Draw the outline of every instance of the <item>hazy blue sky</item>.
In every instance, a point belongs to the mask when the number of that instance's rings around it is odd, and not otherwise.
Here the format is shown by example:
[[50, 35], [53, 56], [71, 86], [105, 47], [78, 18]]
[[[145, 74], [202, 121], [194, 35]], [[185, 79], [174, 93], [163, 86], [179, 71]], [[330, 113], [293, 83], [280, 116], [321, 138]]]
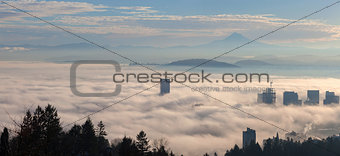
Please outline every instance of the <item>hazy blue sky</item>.
[[[7, 1], [11, 4], [54, 23], [102, 44], [109, 45], [132, 45], [155, 46], [196, 45], [224, 38], [234, 32], [238, 32], [249, 38], [254, 38], [330, 4], [336, 2], [332, 0], [287, 0], [283, 1], [275, 0], [170, 0], [117, 0], [65, 1], [51, 1], [24, 0], [20, 1]], [[340, 27], [340, 20], [338, 16], [340, 12], [340, 5], [336, 5], [304, 21], [298, 23], [263, 40], [263, 42], [293, 46], [324, 47], [322, 48], [339, 47]], [[5, 37], [1, 37], [0, 41], [1, 45], [32, 44], [41, 44], [54, 45], [68, 43], [77, 43], [81, 41], [34, 19], [16, 11], [2, 4], [0, 8], [0, 35]]]

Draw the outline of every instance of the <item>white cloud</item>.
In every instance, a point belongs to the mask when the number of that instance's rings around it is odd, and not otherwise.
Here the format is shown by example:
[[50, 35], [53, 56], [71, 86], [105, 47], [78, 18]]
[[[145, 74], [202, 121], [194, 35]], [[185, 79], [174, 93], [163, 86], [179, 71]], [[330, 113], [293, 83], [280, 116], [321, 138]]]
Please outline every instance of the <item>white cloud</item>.
[[21, 51], [25, 51], [30, 50], [30, 49], [23, 47], [1, 47], [0, 49], [0, 53], [1, 51], [10, 52]]
[[[181, 37], [212, 36], [219, 37], [226, 36], [234, 31], [242, 32], [254, 38], [258, 36], [273, 30], [279, 27], [287, 24], [294, 20], [275, 17], [271, 15], [251, 15], [247, 14], [241, 15], [224, 14], [216, 15], [179, 16], [174, 15], [168, 15], [142, 14], [144, 15], [122, 16], [98, 16], [86, 17], [64, 16], [57, 19], [54, 21], [75, 26], [80, 25], [88, 25], [92, 26], [88, 28], [84, 27], [90, 33], [95, 33], [97, 32], [92, 30], [94, 25], [99, 30], [103, 28], [107, 29], [106, 33], [135, 33], [135, 26], [156, 30], [152, 32], [148, 31], [142, 31], [140, 32], [147, 36], [153, 36], [164, 35]], [[340, 26], [327, 24], [318, 21], [308, 20], [303, 20], [285, 29], [283, 33], [279, 33], [273, 37], [263, 39], [271, 43], [293, 42], [300, 41], [306, 42], [327, 41], [338, 40], [340, 33]], [[117, 27], [126, 28], [127, 31], [113, 30], [105, 27]], [[100, 34], [104, 34], [106, 31], [100, 31]], [[298, 33], [300, 35], [293, 35]]]
[[[131, 37], [156, 36], [166, 36], [169, 38], [195, 38], [200, 37], [204, 38], [213, 37], [224, 37], [235, 31], [240, 32], [251, 38], [255, 38], [293, 21], [293, 19], [281, 18], [271, 14], [261, 14], [257, 15], [243, 14], [227, 14], [205, 15], [193, 15], [189, 16], [179, 15], [168, 15], [149, 6], [129, 6], [111, 7], [83, 2], [45, 1], [39, 1], [34, 0], [30, 1], [9, 1], [7, 2], [40, 17], [50, 17], [52, 22], [67, 27], [73, 31], [82, 33], [107, 35], [116, 34], [131, 35]], [[304, 20], [290, 26], [283, 31], [271, 36], [264, 38], [263, 41], [276, 44], [302, 42], [336, 41], [340, 36], [340, 26], [328, 24], [324, 22], [316, 20]], [[2, 27], [13, 28], [16, 24], [18, 29], [26, 29], [27, 27], [33, 29], [41, 29], [40, 25], [37, 25], [40, 21], [33, 20], [24, 14], [14, 10], [8, 6], [0, 4], [0, 16]], [[108, 16], [96, 15], [92, 16], [81, 14], [83, 13], [112, 11], [112, 9], [118, 10], [123, 15], [116, 15]]]
[[[54, 1], [42, 1], [32, 0], [28, 1], [24, 0], [19, 0], [17, 1], [5, 1], [5, 2], [18, 8], [29, 12], [39, 17], [47, 17], [57, 15], [63, 15], [76, 14], [86, 12], [98, 12], [105, 11], [109, 7], [102, 5], [96, 5], [84, 2], [76, 2]], [[29, 16], [23, 13], [19, 13], [11, 7], [6, 5], [6, 4], [1, 3], [0, 6], [0, 10], [5, 13], [5, 12], [10, 13], [17, 14], [17, 16], [20, 17], [19, 19]], [[11, 19], [14, 20], [19, 20], [16, 17], [15, 19]]]
[[128, 10], [126, 11], [121, 11], [121, 13], [126, 14], [148, 14], [155, 13], [159, 12], [157, 10], [153, 10], [152, 7], [139, 6], [135, 6], [131, 7], [121, 6], [123, 7], [117, 7], [114, 9], [123, 10]]
[[[158, 96], [159, 88], [157, 87], [138, 95], [97, 114], [91, 117], [96, 122], [103, 119], [110, 139], [121, 137], [125, 134], [134, 137], [140, 129], [145, 130], [151, 139], [164, 137], [168, 139], [171, 147], [175, 152], [187, 155], [201, 155], [206, 152], [218, 151], [220, 155], [236, 143], [241, 145], [242, 131], [249, 127], [257, 130], [257, 141], [262, 144], [262, 139], [273, 136], [278, 131], [282, 137], [284, 132], [235, 110], [231, 109], [227, 106], [182, 86], [177, 84], [171, 84], [171, 94], [163, 96]], [[0, 62], [0, 80], [2, 86], [0, 90], [0, 109], [8, 111], [14, 119], [20, 120], [27, 108], [34, 108], [38, 105], [44, 106], [49, 103], [57, 107], [62, 123], [66, 124], [92, 112], [148, 87], [151, 84], [139, 84], [132, 82], [123, 86], [120, 96], [108, 98], [86, 98], [74, 96], [69, 89], [69, 64], [14, 62]], [[307, 89], [320, 89], [321, 93], [320, 99], [323, 99], [325, 90], [330, 90], [340, 94], [340, 89], [333, 84], [340, 84], [340, 79], [330, 78], [297, 78], [273, 77], [278, 96], [278, 104], [274, 106], [256, 104], [256, 93], [223, 92], [207, 92], [211, 95], [254, 115], [288, 130], [293, 130], [297, 132], [303, 132], [307, 126], [312, 128], [306, 135], [322, 137], [332, 134], [322, 131], [322, 129], [334, 129], [331, 133], [337, 133], [340, 126], [339, 117], [340, 106], [290, 107], [283, 107], [281, 103], [283, 90], [293, 90], [298, 92], [301, 99], [305, 99]], [[108, 91], [114, 88], [111, 81], [112, 67], [107, 65], [102, 68], [87, 66], [78, 69], [78, 81], [83, 91]], [[12, 124], [6, 113], [0, 113], [1, 123], [8, 126]], [[135, 67], [123, 67], [122, 71], [145, 71]], [[269, 84], [245, 84], [245, 86], [256, 86], [265, 87]], [[199, 107], [194, 107], [195, 103], [204, 105]], [[230, 86], [235, 86], [241, 84], [231, 84]], [[202, 84], [210, 86], [212, 84]]]

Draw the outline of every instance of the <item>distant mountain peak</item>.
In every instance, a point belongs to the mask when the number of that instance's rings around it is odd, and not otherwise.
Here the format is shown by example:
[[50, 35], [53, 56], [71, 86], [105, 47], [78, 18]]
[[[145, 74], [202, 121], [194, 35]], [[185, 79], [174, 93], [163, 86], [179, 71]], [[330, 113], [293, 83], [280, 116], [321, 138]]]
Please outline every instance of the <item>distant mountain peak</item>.
[[224, 40], [237, 41], [241, 41], [250, 40], [247, 38], [241, 34], [239, 33], [235, 32], [233, 33], [224, 39]]
[[224, 39], [220, 40], [216, 40], [206, 44], [200, 45], [201, 47], [208, 48], [222, 48], [224, 49], [232, 46], [236, 46], [237, 45], [246, 43], [250, 41], [251, 40], [245, 37], [242, 34], [235, 32], [231, 34]]
[[230, 37], [244, 37], [241, 33], [235, 32], [234, 32], [230, 35], [228, 36]]

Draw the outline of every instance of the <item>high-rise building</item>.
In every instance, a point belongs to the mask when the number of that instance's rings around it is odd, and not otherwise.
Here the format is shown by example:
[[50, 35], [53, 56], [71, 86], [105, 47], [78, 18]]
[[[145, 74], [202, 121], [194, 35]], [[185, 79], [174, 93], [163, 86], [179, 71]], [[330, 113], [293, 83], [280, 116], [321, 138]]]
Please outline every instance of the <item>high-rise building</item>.
[[331, 104], [339, 104], [339, 96], [335, 96], [335, 93], [333, 92], [326, 91], [326, 93], [325, 98], [323, 102], [324, 102], [324, 105]]
[[307, 99], [304, 103], [304, 104], [311, 105], [318, 105], [319, 103], [319, 90], [308, 90], [307, 93]]
[[160, 95], [164, 95], [165, 94], [170, 93], [170, 79], [160, 79]]
[[247, 129], [246, 131], [243, 131], [243, 148], [247, 147], [249, 145], [253, 142], [254, 144], [256, 141], [256, 131], [252, 129], [248, 128]]
[[292, 91], [285, 91], [283, 94], [283, 104], [286, 105], [294, 104], [295, 105], [300, 105], [302, 104], [302, 100], [299, 100], [298, 98], [298, 94]]
[[266, 88], [266, 90], [265, 90], [261, 93], [258, 94], [257, 102], [259, 103], [274, 104], [276, 101], [276, 93], [274, 89], [275, 88]]

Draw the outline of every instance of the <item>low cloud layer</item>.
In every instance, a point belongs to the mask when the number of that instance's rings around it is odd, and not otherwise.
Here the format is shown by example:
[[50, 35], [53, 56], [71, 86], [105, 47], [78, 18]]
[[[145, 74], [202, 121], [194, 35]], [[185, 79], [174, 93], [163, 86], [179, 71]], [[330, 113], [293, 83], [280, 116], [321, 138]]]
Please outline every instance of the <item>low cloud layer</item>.
[[[169, 145], [177, 154], [192, 155], [201, 155], [206, 152], [218, 151], [221, 155], [227, 148], [231, 148], [235, 144], [241, 145], [242, 137], [242, 131], [249, 127], [257, 131], [257, 140], [261, 145], [263, 139], [273, 136], [277, 131], [282, 137], [286, 133], [276, 128], [229, 107], [229, 106], [212, 99], [179, 84], [171, 83], [171, 94], [159, 96], [159, 86], [153, 88], [90, 117], [96, 122], [102, 120], [106, 125], [109, 139], [120, 138], [125, 134], [134, 137], [141, 129], [145, 130], [151, 139], [163, 137], [169, 139]], [[59, 64], [35, 62], [31, 63], [25, 62], [0, 62], [0, 81], [1, 85], [0, 96], [1, 124], [14, 128], [10, 117], [20, 122], [26, 109], [33, 109], [39, 105], [44, 106], [49, 103], [57, 107], [63, 126], [81, 117], [118, 101], [151, 86], [153, 84], [140, 84], [133, 82], [124, 85], [121, 93], [118, 97], [102, 98], [94, 98], [78, 97], [72, 94], [69, 88], [69, 72], [70, 64]], [[277, 104], [273, 106], [261, 104], [256, 104], [256, 92], [206, 92], [210, 95], [289, 131], [304, 132], [309, 136], [323, 137], [339, 133], [340, 121], [340, 106], [308, 106], [298, 107], [292, 106], [286, 107], [282, 106], [282, 95], [284, 90], [293, 90], [299, 93], [300, 99], [306, 100], [306, 89], [320, 89], [320, 99], [324, 99], [324, 91], [329, 90], [340, 94], [340, 89], [335, 85], [340, 83], [340, 79], [330, 78], [309, 78], [277, 77], [273, 76], [274, 85], [278, 95]], [[85, 66], [78, 69], [79, 90], [84, 91], [91, 91], [104, 92], [114, 89], [112, 78], [113, 69], [109, 66], [99, 67]], [[267, 87], [268, 83], [256, 84], [232, 84], [224, 86], [257, 87]], [[136, 71], [141, 72], [140, 68], [123, 66], [121, 71], [126, 72]], [[196, 84], [195, 86], [218, 87], [222, 84]], [[6, 115], [6, 110], [11, 116]]]

